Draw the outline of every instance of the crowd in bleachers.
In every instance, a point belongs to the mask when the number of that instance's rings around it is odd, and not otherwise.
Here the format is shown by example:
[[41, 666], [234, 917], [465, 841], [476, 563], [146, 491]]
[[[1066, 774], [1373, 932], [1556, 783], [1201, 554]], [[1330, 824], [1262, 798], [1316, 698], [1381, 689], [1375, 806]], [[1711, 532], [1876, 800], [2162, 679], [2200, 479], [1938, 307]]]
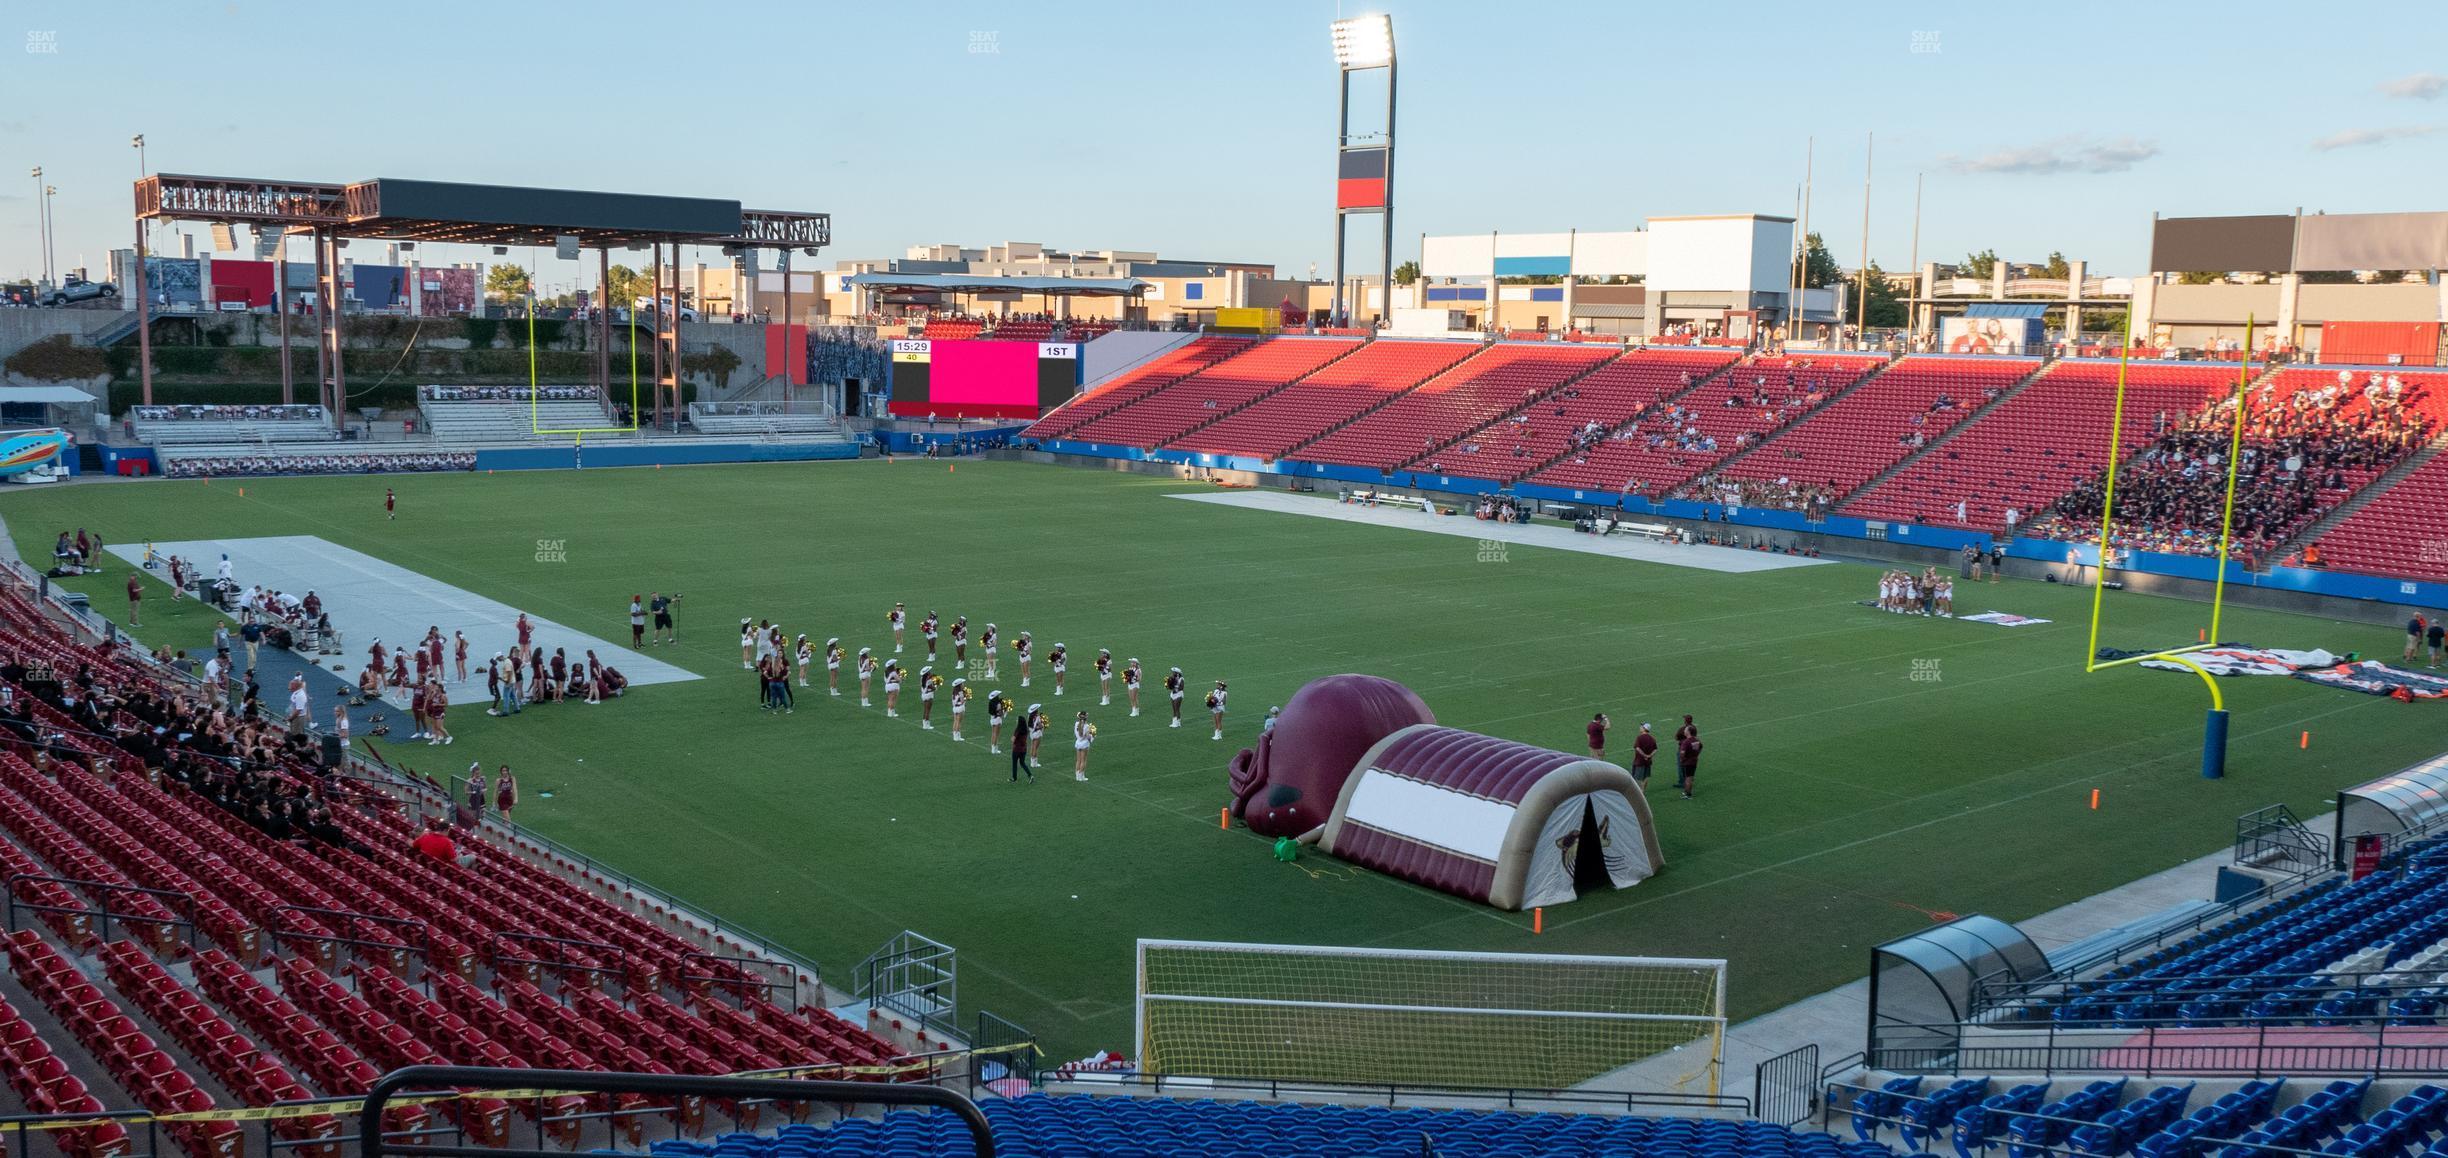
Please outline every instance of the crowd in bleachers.
[[436, 402], [510, 401], [527, 402], [532, 397], [539, 401], [598, 401], [602, 395], [596, 385], [446, 385], [428, 384], [419, 388], [420, 401]]
[[[2359, 386], [2351, 371], [2341, 371], [2337, 383], [2286, 392], [2274, 376], [2250, 392], [2246, 398], [2242, 449], [2233, 465], [2235, 501], [2229, 555], [2246, 560], [2259, 559], [2421, 445], [2432, 433], [2421, 385], [2408, 389], [2400, 377], [2374, 372]], [[2227, 452], [2235, 435], [2235, 400], [2229, 396], [2180, 417], [2161, 410], [2153, 420], [2153, 439], [2116, 471], [2115, 545], [2124, 549], [2189, 554], [2216, 554], [2228, 489]], [[2095, 539], [2107, 483], [2105, 473], [2081, 481], [2032, 524], [2027, 534], [2056, 539]]]
[[130, 416], [136, 420], [155, 421], [203, 420], [208, 421], [321, 421], [326, 415], [320, 405], [140, 405], [131, 408]]
[[171, 478], [217, 477], [286, 474], [330, 475], [474, 470], [476, 455], [472, 452], [435, 452], [408, 454], [386, 453], [344, 454], [254, 454], [169, 458], [164, 461], [162, 473]]
[[1822, 519], [1841, 496], [1826, 486], [1810, 484], [1785, 476], [1768, 479], [1723, 477], [1713, 473], [1704, 473], [1679, 490], [1675, 496], [1727, 506], [1799, 511], [1814, 521]]

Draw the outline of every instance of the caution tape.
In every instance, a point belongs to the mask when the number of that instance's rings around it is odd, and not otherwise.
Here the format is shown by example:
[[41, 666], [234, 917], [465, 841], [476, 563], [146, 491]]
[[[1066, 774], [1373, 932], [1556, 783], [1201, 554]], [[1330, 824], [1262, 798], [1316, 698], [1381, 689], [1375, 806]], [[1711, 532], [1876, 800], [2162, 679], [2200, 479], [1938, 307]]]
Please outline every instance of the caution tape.
[[[134, 1126], [150, 1123], [247, 1122], [353, 1115], [363, 1110], [364, 1097], [282, 1105], [82, 1119], [17, 1124], [17, 1128], [42, 1131], [87, 1129], [114, 1124]], [[982, 1048], [893, 1064], [860, 1066], [828, 1064], [744, 1071], [715, 1076], [727, 1078], [787, 1080], [831, 1076], [893, 1076], [935, 1069], [951, 1061], [1027, 1052], [1043, 1055], [1034, 1043]], [[386, 1109], [474, 1100], [514, 1101], [622, 1092], [533, 1089], [475, 1090], [386, 1099]]]

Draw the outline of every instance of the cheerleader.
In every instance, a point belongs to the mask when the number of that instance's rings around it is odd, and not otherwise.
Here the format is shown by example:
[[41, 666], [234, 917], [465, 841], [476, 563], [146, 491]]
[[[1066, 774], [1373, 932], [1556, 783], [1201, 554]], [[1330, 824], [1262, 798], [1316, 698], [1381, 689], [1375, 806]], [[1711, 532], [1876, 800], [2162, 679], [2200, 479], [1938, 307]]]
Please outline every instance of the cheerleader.
[[966, 671], [966, 651], [968, 632], [966, 616], [956, 616], [950, 630], [951, 641], [955, 651], [955, 663], [960, 670]]
[[1054, 695], [1058, 697], [1064, 695], [1065, 681], [1065, 674], [1067, 670], [1067, 650], [1064, 644], [1058, 642], [1048, 653], [1049, 664], [1054, 680]]
[[392, 657], [391, 687], [395, 689], [407, 689], [410, 685], [406, 656], [404, 652], [394, 651]]
[[1074, 725], [1075, 781], [1087, 782], [1086, 768], [1090, 750], [1096, 731], [1095, 725], [1089, 721], [1088, 711], [1082, 710], [1077, 713]]
[[824, 656], [828, 677], [829, 694], [834, 697], [840, 697], [839, 675], [844, 655], [844, 651], [837, 636], [827, 639], [824, 648]]
[[1226, 715], [1227, 693], [1226, 681], [1218, 680], [1206, 697], [1206, 706], [1211, 715], [1213, 731], [1210, 739], [1220, 741], [1223, 737], [1222, 727]]
[[954, 742], [964, 742], [962, 731], [969, 694], [966, 678], [955, 678], [950, 685], [949, 698], [952, 738]]
[[985, 671], [984, 679], [992, 680], [998, 679], [998, 629], [994, 623], [988, 622], [984, 627], [979, 640]]
[[372, 668], [379, 673], [387, 669], [387, 660], [389, 653], [379, 638], [374, 638], [369, 648], [369, 652]]
[[1094, 665], [1100, 691], [1100, 706], [1110, 706], [1110, 697], [1112, 673], [1112, 662], [1109, 649], [1100, 649]]
[[921, 635], [927, 650], [927, 659], [930, 665], [937, 659], [936, 651], [937, 646], [939, 615], [931, 609], [922, 620], [920, 626]]
[[999, 744], [1002, 729], [1011, 706], [1011, 701], [1005, 694], [998, 690], [990, 693], [986, 708], [990, 725], [990, 735], [989, 750], [990, 754], [999, 754]]
[[[563, 702], [566, 698], [569, 682], [569, 663], [563, 648], [556, 647], [549, 664], [550, 677], [549, 688], [552, 702]], [[539, 663], [539, 668], [546, 666]]]
[[750, 619], [744, 617], [740, 622], [740, 640], [742, 664], [743, 670], [755, 670], [755, 660], [759, 637]]
[[932, 708], [936, 698], [937, 690], [943, 682], [940, 676], [936, 675], [932, 665], [924, 665], [919, 671], [917, 680], [919, 697], [921, 706], [921, 730], [934, 730], [931, 721]]
[[1169, 727], [1177, 729], [1181, 726], [1181, 714], [1186, 682], [1179, 667], [1172, 667], [1164, 682], [1164, 686], [1170, 700], [1171, 718]]
[[457, 682], [468, 682], [467, 661], [469, 649], [469, 643], [462, 631], [454, 630], [452, 650]]
[[503, 764], [499, 768], [495, 784], [496, 792], [496, 809], [506, 821], [518, 802], [518, 792], [517, 785], [509, 765]]
[[903, 647], [906, 618], [905, 604], [896, 601], [887, 618], [893, 641], [893, 653], [898, 654], [903, 651]]
[[455, 738], [446, 725], [445, 718], [449, 698], [447, 689], [437, 672], [427, 686], [425, 698], [425, 717], [429, 745], [448, 745], [454, 742]]
[[531, 662], [532, 672], [527, 699], [528, 703], [539, 704], [550, 701], [553, 690], [548, 666], [543, 657], [539, 655], [532, 658]]
[[1042, 766], [1039, 756], [1043, 737], [1047, 729], [1048, 719], [1040, 704], [1032, 704], [1029, 709], [1026, 723], [1027, 733], [1027, 767], [1032, 771]]
[[1952, 607], [1953, 579], [1942, 577], [1938, 583], [1936, 597], [1936, 613], [1941, 617], [1953, 618]]
[[804, 633], [796, 637], [796, 658], [798, 686], [802, 688], [809, 687], [808, 672], [814, 661], [816, 650], [815, 646]]
[[413, 681], [415, 686], [422, 686], [427, 680], [431, 666], [427, 651], [421, 645], [413, 652], [414, 664]]
[[1135, 718], [1140, 715], [1139, 693], [1143, 677], [1141, 662], [1136, 657], [1129, 659], [1123, 672], [1122, 677], [1129, 705], [1129, 716]]
[[856, 667], [860, 690], [860, 707], [865, 708], [871, 707], [870, 690], [870, 682], [874, 674], [876, 665], [871, 648], [862, 647], [857, 654]]
[[412, 694], [410, 700], [412, 719], [412, 731], [408, 738], [410, 741], [428, 738], [426, 719], [426, 684], [419, 683]]
[[1020, 685], [1024, 689], [1030, 686], [1033, 642], [1030, 632], [1022, 631], [1015, 638], [1013, 648], [1021, 676]]
[[479, 762], [471, 762], [465, 787], [468, 805], [471, 811], [481, 817], [488, 803], [487, 783]]
[[887, 718], [897, 718], [897, 698], [903, 679], [904, 672], [897, 660], [885, 662], [883, 673], [883, 681], [887, 710]]

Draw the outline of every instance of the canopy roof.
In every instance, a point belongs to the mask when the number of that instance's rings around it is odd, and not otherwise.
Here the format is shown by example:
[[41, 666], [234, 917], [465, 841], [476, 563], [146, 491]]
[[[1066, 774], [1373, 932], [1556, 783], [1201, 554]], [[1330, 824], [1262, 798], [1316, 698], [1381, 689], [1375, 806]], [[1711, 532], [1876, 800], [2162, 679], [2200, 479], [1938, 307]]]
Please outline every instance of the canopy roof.
[[894, 290], [926, 290], [959, 293], [999, 293], [1046, 294], [1058, 296], [1115, 297], [1137, 296], [1155, 284], [1140, 278], [1077, 278], [1034, 276], [994, 276], [967, 274], [910, 274], [881, 272], [849, 275], [842, 279], [846, 286]]

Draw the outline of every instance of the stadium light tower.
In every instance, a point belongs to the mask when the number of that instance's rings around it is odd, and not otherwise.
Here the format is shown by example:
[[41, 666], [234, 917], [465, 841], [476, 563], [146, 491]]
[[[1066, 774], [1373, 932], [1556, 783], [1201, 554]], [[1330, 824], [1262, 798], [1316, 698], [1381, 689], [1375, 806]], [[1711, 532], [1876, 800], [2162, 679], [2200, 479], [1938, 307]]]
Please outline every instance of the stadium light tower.
[[[1345, 294], [1346, 218], [1353, 213], [1375, 213], [1381, 217], [1382, 265], [1381, 296], [1390, 315], [1392, 281], [1392, 186], [1396, 85], [1396, 60], [1390, 15], [1374, 14], [1335, 21], [1331, 27], [1339, 78], [1335, 263], [1335, 284], [1332, 309], [1337, 324], [1348, 324]], [[1384, 132], [1370, 135], [1355, 145], [1350, 122], [1351, 74], [1381, 68], [1387, 72]]]

